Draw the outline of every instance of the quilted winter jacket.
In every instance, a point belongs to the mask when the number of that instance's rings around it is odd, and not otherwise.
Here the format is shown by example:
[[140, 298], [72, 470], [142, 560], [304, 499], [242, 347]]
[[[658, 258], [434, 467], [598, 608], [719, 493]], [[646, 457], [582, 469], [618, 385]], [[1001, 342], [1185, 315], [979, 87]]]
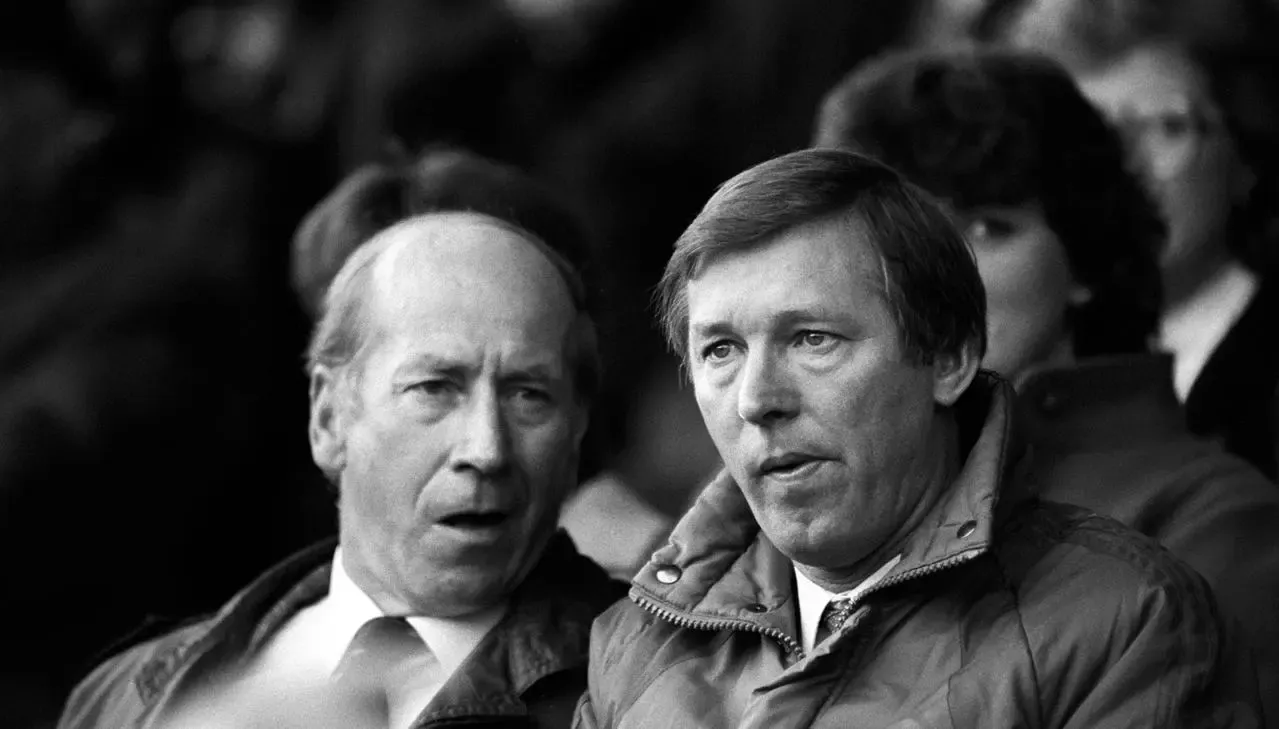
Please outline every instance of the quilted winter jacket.
[[[570, 540], [562, 533], [553, 539], [541, 561], [513, 598], [505, 616], [461, 664], [415, 722], [413, 727], [567, 727], [583, 687], [590, 620], [624, 594], [624, 585], [609, 579], [598, 566], [578, 554]], [[336, 542], [330, 541], [311, 547], [272, 569], [235, 597], [213, 617], [132, 648], [100, 666], [75, 689], [64, 710], [58, 729], [128, 729], [163, 726], [171, 711], [193, 687], [251, 655], [299, 608], [327, 592], [329, 567]]]
[[841, 630], [807, 654], [800, 648], [791, 563], [763, 536], [737, 486], [725, 475], [712, 482], [663, 547], [634, 579], [630, 596], [597, 619], [593, 629], [588, 689], [578, 708], [577, 727], [912, 727], [1160, 727], [1257, 727], [1257, 678], [1246, 652], [1239, 650], [1203, 579], [1147, 537], [1084, 509], [1034, 500], [1021, 488], [1026, 461], [1012, 429], [1012, 390], [1002, 381], [983, 373], [957, 405], [956, 415], [971, 447], [953, 487], [906, 543], [902, 560], [865, 597]]

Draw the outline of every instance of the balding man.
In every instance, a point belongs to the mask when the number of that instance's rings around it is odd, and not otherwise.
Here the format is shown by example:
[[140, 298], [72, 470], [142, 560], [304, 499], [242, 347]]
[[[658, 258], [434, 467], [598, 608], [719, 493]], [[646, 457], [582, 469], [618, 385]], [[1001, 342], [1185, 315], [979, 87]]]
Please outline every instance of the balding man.
[[74, 693], [63, 716], [62, 727], [363, 726], [406, 728], [460, 721], [472, 725], [566, 726], [584, 685], [589, 627], [594, 616], [623, 593], [596, 565], [581, 557], [556, 527], [561, 503], [577, 482], [577, 461], [598, 376], [594, 331], [576, 270], [551, 245], [510, 222], [472, 212], [416, 213], [410, 208], [351, 254], [329, 288], [309, 349], [311, 449], [316, 463], [338, 487], [339, 539], [312, 547], [263, 575], [212, 617], [134, 648], [99, 667]]

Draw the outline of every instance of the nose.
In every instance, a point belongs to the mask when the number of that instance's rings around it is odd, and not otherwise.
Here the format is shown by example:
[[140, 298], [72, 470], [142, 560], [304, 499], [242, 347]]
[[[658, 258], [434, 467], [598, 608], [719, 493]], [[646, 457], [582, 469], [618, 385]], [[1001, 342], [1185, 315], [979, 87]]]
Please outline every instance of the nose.
[[506, 468], [509, 458], [509, 447], [507, 429], [499, 399], [494, 392], [477, 391], [468, 401], [464, 410], [459, 414], [464, 420], [461, 426], [460, 437], [453, 454], [453, 468], [457, 471], [471, 471], [487, 477], [498, 475]]
[[740, 377], [737, 397], [738, 413], [742, 420], [763, 427], [768, 427], [791, 419], [798, 413], [798, 397], [784, 369], [784, 364], [770, 352], [754, 352], [748, 355]]

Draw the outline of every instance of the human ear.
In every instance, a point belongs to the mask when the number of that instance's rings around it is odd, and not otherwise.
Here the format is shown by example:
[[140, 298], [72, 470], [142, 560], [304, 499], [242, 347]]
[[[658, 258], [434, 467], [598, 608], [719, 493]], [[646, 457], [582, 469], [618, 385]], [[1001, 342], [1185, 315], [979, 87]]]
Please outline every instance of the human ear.
[[979, 367], [980, 358], [976, 352], [977, 346], [975, 341], [969, 339], [956, 353], [940, 354], [935, 357], [933, 363], [934, 401], [939, 405], [948, 407], [954, 404], [970, 385], [975, 377]]
[[309, 391], [310, 406], [308, 432], [313, 461], [327, 474], [335, 476], [345, 467], [345, 412], [342, 406], [342, 389], [341, 374], [323, 366], [316, 366], [311, 375]]

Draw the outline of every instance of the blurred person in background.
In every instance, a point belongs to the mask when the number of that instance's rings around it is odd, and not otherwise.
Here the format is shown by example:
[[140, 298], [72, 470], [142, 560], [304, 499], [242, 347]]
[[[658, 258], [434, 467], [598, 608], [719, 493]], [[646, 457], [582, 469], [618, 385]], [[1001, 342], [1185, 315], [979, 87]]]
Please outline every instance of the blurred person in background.
[[1049, 53], [1067, 66], [1085, 93], [1126, 136], [1130, 152], [1149, 183], [1169, 226], [1169, 241], [1161, 256], [1165, 303], [1158, 330], [1159, 345], [1175, 354], [1174, 384], [1194, 433], [1215, 438], [1273, 478], [1279, 477], [1279, 337], [1279, 285], [1272, 272], [1279, 259], [1279, 55], [1273, 40], [1279, 27], [1274, 7], [1266, 3], [1229, 0], [1219, 2], [1128, 0], [1102, 3], [1083, 0], [1024, 0], [991, 4], [977, 22], [978, 36]]
[[[565, 725], [583, 685], [589, 622], [623, 592], [556, 530], [561, 504], [577, 484], [578, 458], [600, 372], [586, 285], [562, 248], [572, 242], [543, 240], [517, 223], [478, 212], [436, 212], [419, 208], [411, 169], [360, 170], [336, 189], [309, 220], [331, 226], [372, 224], [373, 234], [346, 257], [329, 287], [308, 351], [311, 457], [338, 488], [339, 537], [312, 546], [268, 571], [214, 615], [137, 646], [107, 661], [82, 682], [66, 705], [61, 727], [115, 727], [153, 720], [193, 721], [248, 696], [276, 696], [283, 706], [301, 705], [327, 688], [330, 705], [396, 728], [441, 717], [554, 726]], [[292, 717], [303, 724], [315, 716], [309, 708]]]
[[1041, 498], [1083, 506], [1117, 519], [1160, 541], [1209, 580], [1224, 610], [1246, 626], [1274, 724], [1279, 717], [1279, 553], [1279, 489], [1246, 462], [1189, 433], [1173, 388], [1173, 357], [1148, 349], [1160, 321], [1160, 260], [1165, 234], [1156, 206], [1126, 162], [1121, 137], [1083, 97], [1065, 70], [1046, 56], [991, 48], [893, 53], [857, 68], [827, 95], [816, 122], [815, 144], [855, 149], [878, 158], [948, 203], [962, 225], [985, 286], [990, 340], [983, 364], [1013, 381], [1026, 439], [1037, 455], [1031, 480]]
[[870, 157], [836, 149], [808, 149], [763, 162], [724, 183], [677, 242], [658, 292], [671, 349], [684, 353], [697, 401], [725, 465], [632, 583], [631, 595], [598, 618], [593, 629], [589, 689], [577, 713], [577, 727], [963, 726], [967, 727], [1256, 726], [1256, 675], [1202, 578], [1151, 539], [1089, 510], [1035, 499], [1032, 489], [1037, 450], [1025, 446], [1007, 381], [977, 368], [986, 348], [986, 299], [978, 270], [961, 234], [937, 200]]

